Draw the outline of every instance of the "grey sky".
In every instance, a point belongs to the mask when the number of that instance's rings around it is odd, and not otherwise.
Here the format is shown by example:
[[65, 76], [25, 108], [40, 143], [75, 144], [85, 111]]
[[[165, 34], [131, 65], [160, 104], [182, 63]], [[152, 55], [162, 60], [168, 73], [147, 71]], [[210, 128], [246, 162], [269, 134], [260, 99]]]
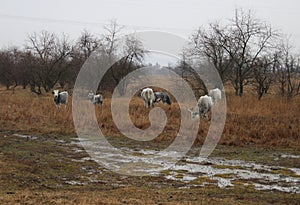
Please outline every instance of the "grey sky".
[[252, 9], [257, 17], [270, 23], [274, 28], [282, 30], [281, 32], [291, 36], [291, 40], [296, 48], [296, 50], [300, 50], [300, 0], [294, 0], [204, 0], [188, 0], [184, 1], [174, 0], [80, 0], [28, 0], [24, 1], [20, 0], [0, 0], [0, 23], [1, 27], [0, 38], [0, 48], [17, 45], [22, 46], [29, 33], [38, 32], [42, 30], [46, 30], [57, 33], [65, 33], [69, 35], [71, 39], [77, 38], [84, 29], [96, 34], [100, 34], [104, 24], [108, 23], [111, 19], [117, 19], [118, 23], [128, 25], [125, 28], [127, 32], [143, 30], [157, 30], [166, 31], [188, 37], [194, 29], [200, 26], [204, 26], [211, 22], [218, 20], [222, 21], [233, 17], [235, 8]]

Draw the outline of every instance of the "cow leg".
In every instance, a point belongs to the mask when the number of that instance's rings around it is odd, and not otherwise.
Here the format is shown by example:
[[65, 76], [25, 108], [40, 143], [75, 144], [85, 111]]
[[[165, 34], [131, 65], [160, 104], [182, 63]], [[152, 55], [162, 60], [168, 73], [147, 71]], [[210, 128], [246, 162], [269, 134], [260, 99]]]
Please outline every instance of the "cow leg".
[[154, 107], [154, 103], [153, 100], [150, 100], [150, 103], [151, 107]]

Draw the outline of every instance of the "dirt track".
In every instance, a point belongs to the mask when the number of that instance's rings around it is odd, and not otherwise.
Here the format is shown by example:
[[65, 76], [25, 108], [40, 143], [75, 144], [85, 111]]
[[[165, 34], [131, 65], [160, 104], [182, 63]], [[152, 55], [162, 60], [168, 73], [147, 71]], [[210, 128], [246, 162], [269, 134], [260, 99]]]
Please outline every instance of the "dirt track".
[[[261, 204], [265, 203], [292, 204], [298, 204], [300, 200], [299, 189], [300, 178], [299, 173], [300, 166], [299, 161], [299, 153], [289, 150], [270, 150], [255, 148], [244, 148], [218, 147], [209, 159], [199, 162], [197, 155], [199, 149], [195, 146], [190, 153], [174, 167], [155, 173], [148, 173], [154, 176], [135, 176], [121, 175], [108, 170], [91, 159], [74, 136], [59, 136], [55, 135], [41, 136], [31, 134], [27, 135], [11, 132], [2, 132], [0, 136], [1, 158], [1, 201], [13, 203], [21, 202], [28, 203], [35, 203], [39, 202], [48, 203], [69, 204], [78, 203], [86, 204], [95, 203], [103, 203], [154, 204], [172, 202], [170, 203], [221, 204], [228, 203], [233, 204], [246, 203]], [[155, 150], [145, 150], [141, 147], [133, 147], [119, 138], [109, 138], [110, 141], [127, 150], [132, 150], [133, 156], [144, 158], [150, 157]]]

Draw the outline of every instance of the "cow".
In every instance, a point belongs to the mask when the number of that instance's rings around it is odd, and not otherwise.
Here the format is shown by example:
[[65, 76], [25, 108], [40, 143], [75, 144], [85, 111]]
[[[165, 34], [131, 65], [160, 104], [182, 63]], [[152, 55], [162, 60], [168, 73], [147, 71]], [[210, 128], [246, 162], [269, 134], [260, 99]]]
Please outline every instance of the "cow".
[[88, 95], [88, 99], [90, 99], [90, 100], [94, 105], [98, 104], [100, 107], [103, 103], [103, 98], [101, 94], [99, 94], [95, 95], [94, 93], [90, 92]]
[[147, 107], [152, 107], [154, 106], [153, 102], [154, 104], [155, 96], [153, 90], [150, 88], [146, 88], [144, 89], [143, 89], [141, 93], [141, 97], [142, 97], [144, 101], [144, 105]]
[[208, 112], [210, 112], [213, 106], [213, 101], [211, 96], [205, 95], [206, 96], [201, 96], [198, 101], [197, 106], [191, 109], [189, 109], [187, 110], [191, 112], [191, 118], [194, 119], [198, 118], [198, 119], [202, 116], [206, 118], [204, 119], [208, 119]]
[[210, 96], [211, 96], [212, 99], [214, 104], [221, 100], [222, 96], [221, 90], [219, 88], [215, 88], [215, 89], [210, 90], [208, 94]]
[[67, 106], [68, 100], [68, 92], [66, 91], [62, 91], [62, 92], [58, 90], [53, 90], [52, 92], [54, 99], [54, 101], [57, 107], [60, 107], [61, 104], [65, 104], [65, 108]]
[[154, 98], [154, 103], [158, 103], [158, 102], [162, 101], [163, 104], [168, 103], [166, 104], [171, 105], [172, 102], [171, 102], [170, 98], [166, 93], [162, 92], [154, 92], [155, 100]]

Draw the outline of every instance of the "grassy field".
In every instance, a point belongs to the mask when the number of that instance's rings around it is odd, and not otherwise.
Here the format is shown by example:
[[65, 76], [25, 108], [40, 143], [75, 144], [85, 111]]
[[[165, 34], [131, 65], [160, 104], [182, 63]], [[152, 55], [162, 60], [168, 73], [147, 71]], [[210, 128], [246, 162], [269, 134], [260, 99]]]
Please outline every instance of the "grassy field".
[[[16, 88], [15, 95], [1, 87], [0, 94], [0, 198], [1, 204], [300, 204], [299, 194], [276, 191], [260, 191], [251, 186], [244, 186], [244, 182], [236, 181], [234, 187], [224, 189], [212, 184], [203, 186], [212, 180], [202, 176], [194, 185], [187, 188], [186, 182], [169, 180], [161, 176], [149, 177], [138, 177], [118, 175], [100, 166], [92, 160], [80, 161], [83, 157], [88, 157], [87, 152], [78, 152], [78, 145], [70, 143], [76, 136], [72, 119], [71, 103], [66, 108], [56, 109], [51, 94], [38, 97], [29, 91]], [[300, 155], [300, 98], [295, 98], [290, 101], [276, 96], [267, 96], [260, 101], [251, 95], [240, 98], [228, 93], [227, 98], [227, 117], [224, 132], [217, 148], [211, 157], [224, 157], [228, 159], [249, 160], [264, 164], [271, 165], [300, 168], [299, 159], [295, 158], [274, 161], [272, 157], [285, 153], [293, 155]], [[120, 144], [124, 138], [118, 131], [112, 120], [110, 112], [110, 99], [105, 99], [103, 107], [96, 107], [96, 113], [99, 125], [106, 136], [114, 136], [113, 142]], [[178, 131], [179, 119], [178, 105], [174, 103], [171, 107], [165, 107], [168, 118], [168, 123], [163, 133], [152, 142], [156, 146], [163, 146], [173, 140]], [[149, 126], [148, 114], [149, 110], [143, 107], [142, 99], [134, 98], [131, 102], [130, 112], [132, 120], [136, 126], [143, 129]], [[194, 147], [195, 151], [203, 141], [210, 123], [201, 120], [201, 126]], [[15, 133], [26, 134], [33, 137], [20, 137]], [[284, 170], [273, 170], [282, 174], [288, 174]]]
[[[230, 92], [227, 96], [227, 114], [224, 132], [221, 139], [220, 144], [237, 146], [252, 145], [270, 147], [279, 147], [300, 149], [300, 98], [298, 97], [289, 100], [273, 95], [267, 96], [260, 101], [254, 96], [248, 95], [241, 98], [233, 95]], [[1, 104], [0, 109], [0, 130], [12, 130], [29, 133], [40, 133], [44, 134], [53, 133], [62, 134], [66, 135], [75, 133], [72, 117], [71, 99], [69, 99], [69, 104], [66, 109], [63, 105], [60, 109], [56, 109], [51, 94], [38, 97], [27, 90], [18, 89], [15, 94], [2, 88], [0, 91]], [[172, 140], [177, 133], [180, 125], [180, 115], [178, 103], [173, 103], [171, 107], [163, 107], [168, 117], [168, 121], [164, 131], [156, 140], [159, 141], [165, 141]], [[110, 99], [105, 99], [102, 108], [96, 107], [96, 115], [100, 126], [105, 135], [121, 136], [111, 117]], [[143, 101], [137, 97], [130, 102], [130, 114], [133, 122], [139, 129], [144, 129], [150, 126], [148, 115], [150, 111], [143, 106]], [[203, 120], [195, 143], [202, 143], [206, 135], [209, 126], [209, 122]]]

